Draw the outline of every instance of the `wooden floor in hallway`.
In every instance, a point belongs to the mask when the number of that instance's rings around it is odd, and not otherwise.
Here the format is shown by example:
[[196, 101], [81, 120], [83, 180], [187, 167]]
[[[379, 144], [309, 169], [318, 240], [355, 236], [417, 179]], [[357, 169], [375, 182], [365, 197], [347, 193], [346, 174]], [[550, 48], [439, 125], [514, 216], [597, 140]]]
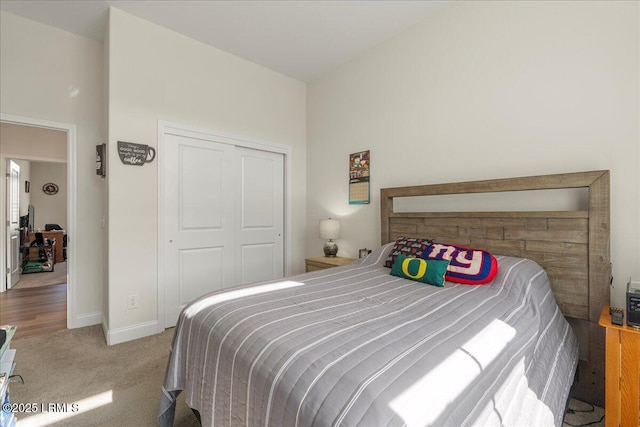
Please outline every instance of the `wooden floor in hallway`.
[[24, 337], [67, 329], [67, 287], [65, 283], [34, 288], [14, 288], [0, 294], [0, 325], [17, 325], [16, 333], [13, 339], [19, 339]]

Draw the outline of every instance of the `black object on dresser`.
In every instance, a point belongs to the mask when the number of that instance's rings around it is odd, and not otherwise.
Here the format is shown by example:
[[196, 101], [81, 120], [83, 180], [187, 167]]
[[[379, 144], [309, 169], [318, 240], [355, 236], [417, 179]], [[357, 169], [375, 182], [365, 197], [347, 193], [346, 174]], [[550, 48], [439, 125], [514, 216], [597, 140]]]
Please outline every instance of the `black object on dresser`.
[[627, 325], [640, 328], [640, 280], [635, 278], [631, 278], [628, 284], [626, 296], [627, 296]]

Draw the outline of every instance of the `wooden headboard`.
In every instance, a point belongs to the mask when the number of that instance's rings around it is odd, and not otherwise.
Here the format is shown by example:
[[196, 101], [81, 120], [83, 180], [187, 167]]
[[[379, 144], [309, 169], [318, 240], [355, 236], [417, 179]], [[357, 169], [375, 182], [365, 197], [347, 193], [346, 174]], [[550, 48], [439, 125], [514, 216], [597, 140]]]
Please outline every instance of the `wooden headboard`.
[[[444, 242], [486, 249], [497, 255], [507, 255], [533, 259], [543, 267], [549, 277], [558, 305], [566, 317], [585, 320], [588, 326], [588, 360], [581, 360], [573, 395], [578, 398], [602, 406], [604, 402], [604, 333], [598, 322], [602, 306], [609, 303], [609, 287], [611, 275], [610, 254], [609, 171], [591, 171], [585, 172], [453, 183], [390, 188], [381, 189], [381, 244], [393, 241], [400, 236], [428, 238]], [[588, 210], [558, 211], [442, 212], [394, 212], [393, 198], [405, 197], [559, 189], [567, 189], [588, 188]]]

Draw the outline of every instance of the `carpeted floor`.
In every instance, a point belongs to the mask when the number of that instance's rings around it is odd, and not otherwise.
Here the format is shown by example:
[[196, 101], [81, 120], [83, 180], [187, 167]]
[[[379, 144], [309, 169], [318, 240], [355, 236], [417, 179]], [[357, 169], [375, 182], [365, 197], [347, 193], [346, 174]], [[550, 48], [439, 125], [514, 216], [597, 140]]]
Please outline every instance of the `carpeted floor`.
[[[18, 427], [45, 426], [157, 426], [157, 413], [162, 384], [173, 333], [173, 328], [157, 335], [109, 347], [105, 343], [101, 325], [84, 328], [67, 330], [44, 335], [23, 338], [12, 342], [12, 348], [17, 349], [15, 373], [23, 377], [25, 384], [11, 383], [11, 401], [15, 403], [36, 403], [37, 412], [33, 414], [18, 414]], [[578, 412], [566, 414], [564, 427], [582, 425], [599, 420], [603, 412], [601, 408], [595, 408], [595, 412]], [[176, 426], [193, 427], [199, 425], [180, 395], [176, 411]], [[589, 411], [590, 405], [578, 401], [572, 401], [569, 408]], [[59, 411], [42, 411], [42, 403], [44, 408], [59, 409]], [[603, 426], [603, 422], [589, 425]]]
[[[18, 403], [36, 402], [39, 410], [36, 414], [18, 414], [18, 427], [41, 426], [157, 426], [157, 413], [163, 379], [173, 333], [172, 329], [154, 336], [112, 346], [106, 345], [101, 326], [68, 330], [12, 341], [11, 347], [17, 349], [15, 373], [21, 375], [25, 384], [11, 383], [11, 402]], [[176, 413], [176, 425], [189, 427], [198, 425], [195, 417], [181, 398]], [[69, 404], [78, 402], [77, 411], [48, 412], [42, 410], [40, 404]]]

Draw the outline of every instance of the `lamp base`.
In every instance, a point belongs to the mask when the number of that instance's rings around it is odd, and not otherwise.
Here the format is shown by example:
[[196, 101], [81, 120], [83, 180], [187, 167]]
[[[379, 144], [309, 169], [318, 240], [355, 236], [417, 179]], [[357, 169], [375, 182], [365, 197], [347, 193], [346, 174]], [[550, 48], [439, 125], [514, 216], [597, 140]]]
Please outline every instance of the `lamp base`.
[[327, 241], [329, 242], [326, 242], [323, 248], [325, 256], [328, 257], [336, 257], [336, 255], [338, 251], [338, 247], [336, 243], [331, 240]]

